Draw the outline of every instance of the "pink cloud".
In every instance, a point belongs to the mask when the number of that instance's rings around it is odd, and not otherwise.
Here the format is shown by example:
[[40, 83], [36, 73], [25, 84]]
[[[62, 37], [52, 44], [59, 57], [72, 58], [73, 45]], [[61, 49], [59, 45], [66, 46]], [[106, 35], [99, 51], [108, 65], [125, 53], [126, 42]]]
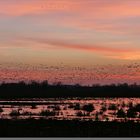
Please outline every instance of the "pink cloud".
[[[73, 43], [68, 41], [61, 40], [57, 40], [37, 38], [21, 38], [21, 40], [24, 40], [26, 42], [32, 42], [40, 44], [46, 45], [46, 49], [48, 49], [47, 45], [49, 45], [49, 49], [72, 49], [82, 51], [84, 51], [103, 54], [104, 56], [109, 57], [114, 59], [118, 59], [135, 60], [140, 59], [140, 49], [135, 47], [120, 47], [120, 43], [119, 45], [118, 43], [119, 47], [110, 47], [96, 44], [92, 44], [90, 45]], [[38, 47], [40, 48], [39, 45]], [[44, 47], [45, 49], [45, 46]]]
[[84, 16], [96, 16], [96, 17], [100, 16], [106, 18], [110, 17], [114, 18], [122, 16], [133, 16], [140, 15], [140, 8], [139, 10], [140, 2], [136, 0], [133, 0], [133, 2], [132, 2], [128, 0], [123, 0], [125, 1], [120, 0], [116, 1], [106, 0], [93, 0], [95, 1], [87, 0], [79, 0], [75, 1], [65, 0], [46, 0], [48, 1], [40, 0], [35, 0], [37, 1], [32, 0], [24, 1], [20, 0], [18, 1], [13, 0], [9, 1], [4, 1], [6, 2], [0, 1], [0, 11], [1, 13], [5, 13], [11, 15], [18, 15], [38, 13], [46, 12], [46, 13], [55, 11], [59, 11], [75, 13], [75, 12]]

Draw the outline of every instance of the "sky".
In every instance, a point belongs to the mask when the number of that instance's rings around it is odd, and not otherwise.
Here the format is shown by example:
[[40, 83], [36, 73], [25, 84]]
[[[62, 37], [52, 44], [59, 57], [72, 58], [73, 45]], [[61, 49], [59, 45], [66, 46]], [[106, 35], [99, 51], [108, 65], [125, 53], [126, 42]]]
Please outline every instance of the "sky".
[[136, 82], [136, 83], [140, 84], [140, 7], [140, 0], [62, 0], [1, 0], [0, 3], [0, 81], [11, 82], [24, 80], [25, 81], [35, 80], [39, 81], [43, 80], [47, 80], [51, 83], [60, 82], [68, 84], [75, 84], [77, 83], [87, 85], [98, 84], [125, 83], [123, 82], [132, 83]]

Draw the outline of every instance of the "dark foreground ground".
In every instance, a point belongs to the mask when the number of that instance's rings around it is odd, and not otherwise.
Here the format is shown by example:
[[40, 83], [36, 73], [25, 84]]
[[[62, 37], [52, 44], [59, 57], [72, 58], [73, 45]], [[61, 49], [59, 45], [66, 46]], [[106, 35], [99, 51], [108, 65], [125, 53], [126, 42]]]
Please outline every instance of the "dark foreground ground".
[[27, 120], [0, 120], [0, 137], [140, 137], [140, 124], [138, 123], [129, 122], [125, 123], [113, 122], [99, 122], [85, 121], [83, 122], [75, 120], [76, 121], [69, 121], [65, 120], [61, 121], [53, 120], [33, 120], [29, 119]]

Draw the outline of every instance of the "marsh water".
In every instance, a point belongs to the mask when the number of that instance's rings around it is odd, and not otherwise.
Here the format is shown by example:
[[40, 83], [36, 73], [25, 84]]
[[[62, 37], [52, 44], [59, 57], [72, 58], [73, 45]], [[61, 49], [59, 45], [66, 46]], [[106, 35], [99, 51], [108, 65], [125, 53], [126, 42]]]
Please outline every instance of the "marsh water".
[[131, 120], [135, 122], [140, 122], [140, 98], [46, 98], [48, 99], [42, 98], [38, 98], [40, 99], [34, 98], [36, 99], [28, 99], [4, 100], [0, 100], [0, 119], [27, 119], [31, 118], [38, 119], [42, 119], [40, 118], [47, 119], [68, 120], [78, 119], [79, 120], [83, 120], [104, 121], [126, 121]]

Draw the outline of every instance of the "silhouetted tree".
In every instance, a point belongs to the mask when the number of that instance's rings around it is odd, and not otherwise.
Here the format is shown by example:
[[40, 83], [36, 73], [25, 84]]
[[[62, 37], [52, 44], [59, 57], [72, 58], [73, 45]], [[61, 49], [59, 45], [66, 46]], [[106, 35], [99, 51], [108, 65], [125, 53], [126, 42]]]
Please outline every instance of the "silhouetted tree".
[[134, 110], [137, 112], [140, 112], [140, 104], [138, 104], [134, 106], [133, 109]]
[[34, 104], [32, 104], [31, 109], [36, 109], [38, 107]]
[[74, 110], [80, 110], [80, 104], [78, 103], [77, 102], [74, 106]]
[[56, 105], [54, 106], [54, 110], [58, 110], [57, 111], [61, 110], [60, 106]]
[[108, 108], [104, 105], [103, 107], [102, 105], [101, 111], [105, 112], [107, 109]]
[[95, 121], [99, 121], [99, 114], [100, 113], [96, 112], [95, 117]]
[[105, 120], [108, 122], [109, 120], [108, 116]]
[[53, 111], [45, 110], [42, 110], [40, 113], [41, 116], [55, 116], [57, 114]]
[[81, 111], [77, 111], [79, 112], [76, 112], [76, 115], [80, 117], [85, 116], [87, 115]]
[[130, 118], [135, 118], [137, 114], [134, 109], [130, 108], [131, 109], [128, 109], [127, 113], [127, 117]]
[[119, 109], [116, 114], [117, 114], [117, 117], [120, 118], [125, 118], [126, 116], [126, 114], [123, 109]]
[[49, 84], [47, 80], [43, 81], [41, 83], [42, 86], [48, 86]]
[[12, 116], [19, 116], [20, 114], [21, 113], [17, 110], [12, 110], [9, 115]]
[[133, 108], [133, 103], [131, 102], [129, 102], [128, 106], [129, 108]]
[[0, 113], [4, 112], [3, 111], [2, 107], [1, 109], [0, 107]]
[[81, 87], [81, 85], [77, 83], [78, 84], [73, 85], [76, 87]]
[[58, 86], [62, 86], [62, 82], [54, 82], [53, 85]]
[[124, 108], [126, 106], [125, 102], [122, 102], [122, 107]]
[[117, 110], [117, 106], [115, 104], [111, 104], [111, 106], [110, 104], [108, 109], [111, 110]]
[[86, 112], [91, 112], [96, 109], [94, 108], [93, 104], [88, 104], [83, 106], [83, 110], [88, 111]]

